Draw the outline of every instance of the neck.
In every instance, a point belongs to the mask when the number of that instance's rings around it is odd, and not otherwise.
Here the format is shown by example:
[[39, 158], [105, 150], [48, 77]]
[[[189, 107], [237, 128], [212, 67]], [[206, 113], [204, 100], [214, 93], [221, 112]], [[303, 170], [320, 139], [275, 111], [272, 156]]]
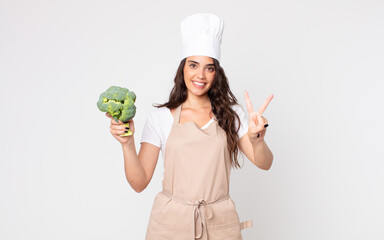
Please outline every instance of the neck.
[[186, 100], [183, 104], [183, 106], [188, 108], [195, 109], [199, 109], [209, 107], [211, 106], [210, 100], [207, 94], [206, 94], [202, 96], [197, 96], [192, 94], [188, 94], [188, 96]]

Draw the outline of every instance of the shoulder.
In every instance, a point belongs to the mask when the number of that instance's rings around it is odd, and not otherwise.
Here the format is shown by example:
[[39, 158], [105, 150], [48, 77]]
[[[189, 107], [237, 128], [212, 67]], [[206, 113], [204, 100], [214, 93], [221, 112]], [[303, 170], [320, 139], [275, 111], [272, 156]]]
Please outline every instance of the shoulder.
[[245, 115], [245, 110], [243, 106], [239, 104], [235, 104], [230, 107], [239, 115]]
[[[248, 126], [247, 110], [241, 105], [239, 104], [234, 104], [236, 105], [232, 105], [232, 109], [235, 111], [238, 116], [239, 117], [241, 126]], [[237, 125], [237, 117], [235, 120], [235, 121]]]
[[150, 112], [148, 116], [148, 119], [156, 121], [164, 121], [168, 120], [170, 112], [170, 110], [166, 107], [153, 107]]

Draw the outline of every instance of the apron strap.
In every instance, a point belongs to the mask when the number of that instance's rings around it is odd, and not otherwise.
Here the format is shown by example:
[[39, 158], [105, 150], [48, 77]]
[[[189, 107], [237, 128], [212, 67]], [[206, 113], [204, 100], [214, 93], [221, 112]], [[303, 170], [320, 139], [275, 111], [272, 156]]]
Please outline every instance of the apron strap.
[[252, 220], [246, 220], [248, 221], [244, 221], [240, 223], [241, 230], [246, 229], [244, 228], [249, 228], [253, 227]]
[[176, 109], [174, 113], [173, 114], [173, 118], [174, 118], [173, 122], [173, 126], [177, 126], [178, 125], [180, 120], [181, 110], [182, 104], [180, 104]]

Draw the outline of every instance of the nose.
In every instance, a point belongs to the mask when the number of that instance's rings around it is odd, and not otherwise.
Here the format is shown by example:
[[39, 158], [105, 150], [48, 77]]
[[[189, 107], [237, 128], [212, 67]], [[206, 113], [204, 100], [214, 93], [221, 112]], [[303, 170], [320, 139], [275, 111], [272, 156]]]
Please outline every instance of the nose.
[[205, 70], [204, 72], [205, 69], [204, 68], [200, 68], [198, 71], [198, 78], [203, 79], [205, 79]]

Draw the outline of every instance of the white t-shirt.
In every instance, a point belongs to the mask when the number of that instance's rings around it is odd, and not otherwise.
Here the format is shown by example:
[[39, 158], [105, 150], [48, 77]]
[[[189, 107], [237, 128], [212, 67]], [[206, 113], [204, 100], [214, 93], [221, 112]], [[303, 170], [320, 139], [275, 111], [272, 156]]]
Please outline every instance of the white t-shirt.
[[[165, 148], [165, 144], [172, 128], [173, 120], [173, 116], [170, 110], [166, 107], [161, 107], [159, 108], [155, 107], [148, 116], [144, 126], [140, 143], [147, 142], [152, 144], [160, 148], [164, 160]], [[232, 108], [238, 115], [240, 119], [240, 128], [238, 134], [240, 139], [248, 130], [248, 120], [244, 110], [242, 106], [238, 104], [239, 105], [233, 105]], [[200, 129], [204, 129], [208, 127], [213, 121], [213, 117], [206, 125]], [[237, 118], [235, 118], [236, 129], [237, 127]]]

